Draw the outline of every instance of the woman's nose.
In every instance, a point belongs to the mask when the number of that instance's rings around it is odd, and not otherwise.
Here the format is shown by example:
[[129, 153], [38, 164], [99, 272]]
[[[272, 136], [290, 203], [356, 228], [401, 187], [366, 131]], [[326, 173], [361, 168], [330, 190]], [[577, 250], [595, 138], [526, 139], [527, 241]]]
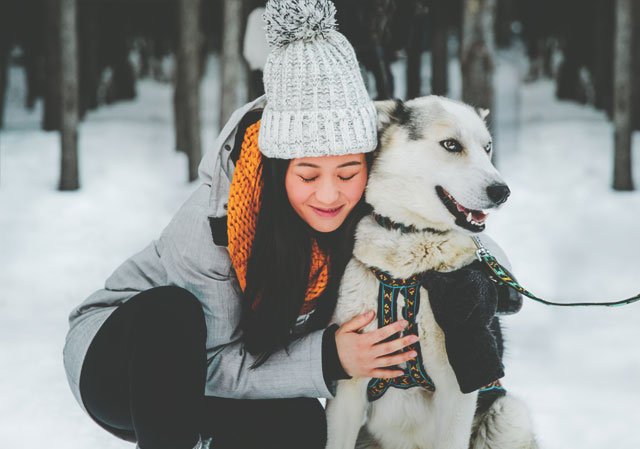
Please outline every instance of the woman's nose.
[[318, 186], [318, 190], [316, 192], [316, 199], [323, 204], [330, 205], [336, 202], [339, 197], [339, 190], [334, 181], [328, 179], [320, 182]]

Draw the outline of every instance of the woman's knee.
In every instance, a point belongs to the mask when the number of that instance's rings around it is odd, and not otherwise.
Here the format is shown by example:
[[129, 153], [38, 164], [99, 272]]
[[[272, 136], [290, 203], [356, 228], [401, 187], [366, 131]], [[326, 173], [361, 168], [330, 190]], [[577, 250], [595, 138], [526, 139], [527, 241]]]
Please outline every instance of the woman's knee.
[[325, 447], [327, 439], [327, 423], [325, 410], [317, 399], [307, 398], [298, 398], [292, 400], [290, 412], [292, 441], [298, 441], [303, 443], [303, 447], [311, 449], [321, 449]]
[[325, 410], [317, 399], [308, 398], [277, 399], [278, 404], [272, 412], [272, 421], [270, 425], [274, 432], [275, 440], [279, 441], [278, 447], [289, 448], [304, 447], [308, 449], [322, 449], [326, 446], [327, 434], [327, 426]]
[[202, 335], [206, 335], [206, 328], [203, 308], [197, 297], [185, 288], [170, 285], [151, 288], [128, 300], [136, 303], [131, 305], [135, 308], [133, 324], [134, 328], [161, 329], [165, 335], [174, 331], [182, 334], [185, 330], [190, 330]]
[[[259, 447], [267, 449], [285, 449], [303, 447], [307, 449], [325, 449], [327, 434], [327, 428], [325, 411], [320, 402], [313, 398], [270, 399], [250, 400], [223, 398], [205, 396], [203, 427], [206, 435], [212, 436], [221, 448], [252, 447]], [[249, 425], [253, 432], [237, 432], [240, 425]]]

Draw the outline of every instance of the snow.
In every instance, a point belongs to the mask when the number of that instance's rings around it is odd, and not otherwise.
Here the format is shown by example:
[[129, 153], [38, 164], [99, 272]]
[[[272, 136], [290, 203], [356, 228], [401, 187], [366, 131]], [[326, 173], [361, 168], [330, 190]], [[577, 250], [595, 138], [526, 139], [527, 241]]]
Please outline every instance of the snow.
[[[80, 191], [58, 193], [59, 139], [55, 133], [39, 131], [40, 103], [33, 112], [22, 109], [24, 87], [21, 69], [11, 68], [5, 127], [0, 134], [0, 402], [0, 447], [9, 449], [45, 447], [70, 449], [92, 447], [111, 449], [134, 447], [102, 430], [78, 407], [69, 389], [61, 360], [69, 311], [97, 288], [123, 260], [141, 249], [159, 233], [198, 183], [187, 183], [187, 158], [173, 149], [171, 86], [146, 80], [139, 83], [137, 101], [104, 107], [89, 114], [80, 126]], [[497, 121], [497, 163], [513, 193], [507, 203], [488, 218], [488, 233], [502, 245], [520, 282], [532, 292], [549, 300], [599, 301], [620, 299], [638, 294], [640, 240], [636, 233], [640, 207], [640, 192], [616, 192], [611, 189], [613, 130], [604, 114], [587, 107], [555, 100], [550, 80], [521, 86], [522, 62], [510, 52], [501, 57], [497, 75], [498, 101], [493, 115]], [[503, 318], [507, 343], [505, 387], [528, 403], [542, 448], [629, 449], [640, 447], [640, 398], [640, 354], [634, 342], [640, 340], [640, 304], [610, 309], [551, 308], [527, 301], [521, 313]], [[203, 87], [203, 148], [211, 147], [217, 128], [217, 60], [212, 58]], [[634, 141], [633, 168], [637, 183], [640, 176], [640, 142], [637, 134]], [[456, 64], [452, 62], [452, 96], [460, 96]], [[402, 59], [392, 66], [395, 74], [402, 74]], [[403, 81], [398, 78], [398, 94], [402, 97]]]

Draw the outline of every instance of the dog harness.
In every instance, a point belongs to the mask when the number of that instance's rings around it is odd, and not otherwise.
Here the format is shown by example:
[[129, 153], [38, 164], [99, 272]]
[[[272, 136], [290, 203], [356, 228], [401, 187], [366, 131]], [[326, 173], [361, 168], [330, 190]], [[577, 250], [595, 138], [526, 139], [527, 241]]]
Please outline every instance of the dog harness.
[[[395, 279], [387, 273], [372, 267], [371, 270], [380, 283], [378, 298], [378, 324], [379, 328], [397, 321], [396, 313], [398, 296], [401, 292], [406, 302], [402, 310], [402, 316], [409, 323], [404, 331], [405, 335], [413, 334], [418, 336], [418, 330], [415, 318], [419, 308], [419, 298], [420, 284], [418, 276], [413, 276], [407, 279]], [[399, 351], [404, 352], [415, 349], [417, 356], [413, 359], [409, 360], [403, 376], [392, 378], [374, 378], [370, 380], [367, 390], [368, 401], [374, 401], [380, 398], [387, 390], [391, 386], [404, 389], [420, 386], [430, 391], [435, 391], [435, 386], [423, 366], [419, 341]], [[386, 340], [394, 339], [395, 335]]]
[[[404, 305], [402, 309], [402, 317], [409, 323], [404, 331], [405, 335], [419, 335], [416, 319], [420, 303], [420, 279], [418, 274], [406, 279], [398, 279], [385, 272], [374, 267], [370, 267], [371, 271], [379, 281], [378, 306], [378, 328], [382, 327], [397, 321], [397, 301], [400, 294], [404, 296]], [[435, 392], [436, 388], [434, 383], [427, 373], [423, 365], [419, 341], [400, 350], [402, 352], [414, 350], [418, 353], [416, 357], [406, 362], [405, 374], [394, 378], [374, 378], [369, 381], [367, 389], [368, 400], [372, 402], [380, 398], [391, 387], [405, 389], [420, 386], [431, 392]], [[490, 384], [480, 389], [479, 392], [497, 389], [503, 389], [498, 379]], [[396, 338], [396, 334], [385, 340], [386, 341]]]

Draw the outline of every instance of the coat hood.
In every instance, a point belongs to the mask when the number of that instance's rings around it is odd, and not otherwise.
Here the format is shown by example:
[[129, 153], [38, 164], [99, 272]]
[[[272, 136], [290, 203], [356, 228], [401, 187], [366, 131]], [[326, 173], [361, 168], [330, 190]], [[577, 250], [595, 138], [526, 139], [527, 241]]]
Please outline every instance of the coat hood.
[[230, 186], [234, 170], [234, 164], [230, 157], [238, 125], [244, 116], [250, 111], [264, 108], [267, 102], [265, 94], [242, 106], [233, 113], [219, 134], [213, 146], [205, 154], [198, 167], [198, 172], [200, 180], [211, 187], [208, 213], [209, 217], [220, 217], [225, 216]]

